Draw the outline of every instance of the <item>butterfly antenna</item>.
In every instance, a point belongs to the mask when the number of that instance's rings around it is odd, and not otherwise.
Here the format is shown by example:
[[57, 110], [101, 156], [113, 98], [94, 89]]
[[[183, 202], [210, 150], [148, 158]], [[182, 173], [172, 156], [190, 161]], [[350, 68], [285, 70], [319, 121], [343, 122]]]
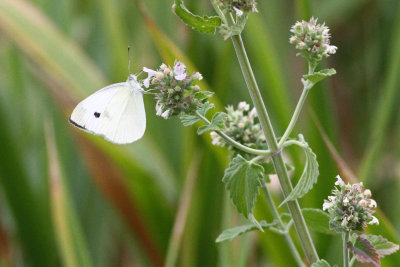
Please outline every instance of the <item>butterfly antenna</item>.
[[131, 59], [130, 48], [132, 47], [128, 46], [128, 74], [131, 74]]

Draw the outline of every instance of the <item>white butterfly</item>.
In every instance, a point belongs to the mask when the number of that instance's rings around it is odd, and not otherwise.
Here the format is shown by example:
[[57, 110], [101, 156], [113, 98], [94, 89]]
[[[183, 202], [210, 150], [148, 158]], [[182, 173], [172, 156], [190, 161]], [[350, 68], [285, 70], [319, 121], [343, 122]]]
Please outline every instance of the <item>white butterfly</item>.
[[143, 100], [143, 95], [144, 91], [136, 76], [131, 74], [126, 82], [113, 84], [103, 88], [88, 97], [78, 104], [72, 113], [69, 120], [74, 125], [87, 132], [104, 137], [108, 141], [118, 144], [126, 144], [131, 143], [141, 138], [145, 132], [146, 122], [145, 110]]

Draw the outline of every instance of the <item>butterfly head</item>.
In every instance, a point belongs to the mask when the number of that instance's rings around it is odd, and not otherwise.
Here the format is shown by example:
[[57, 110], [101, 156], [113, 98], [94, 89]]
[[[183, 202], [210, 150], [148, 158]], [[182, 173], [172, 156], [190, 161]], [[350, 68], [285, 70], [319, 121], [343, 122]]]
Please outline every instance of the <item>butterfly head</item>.
[[137, 81], [137, 76], [132, 74], [131, 73], [128, 77], [127, 82], [128, 83], [130, 84], [133, 89], [134, 87], [134, 89], [139, 91], [143, 91], [142, 87], [139, 81]]

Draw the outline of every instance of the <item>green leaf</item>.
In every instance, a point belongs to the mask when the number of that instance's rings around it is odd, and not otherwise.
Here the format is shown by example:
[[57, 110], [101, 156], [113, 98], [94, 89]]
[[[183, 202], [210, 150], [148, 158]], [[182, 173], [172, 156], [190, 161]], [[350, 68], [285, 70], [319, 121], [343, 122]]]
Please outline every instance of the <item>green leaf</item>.
[[185, 6], [182, 0], [175, 0], [173, 7], [174, 12], [184, 23], [193, 29], [198, 31], [204, 33], [214, 34], [216, 30], [221, 24], [221, 18], [214, 16], [213, 17], [203, 16], [196, 15], [190, 12]]
[[214, 108], [214, 104], [207, 102], [203, 104], [198, 110], [198, 111], [202, 116], [206, 116], [207, 112], [211, 109]]
[[330, 265], [326, 260], [322, 259], [320, 260], [319, 260], [311, 265], [311, 267], [330, 267]]
[[195, 98], [199, 100], [207, 99], [214, 95], [214, 92], [206, 91], [200, 91], [195, 93]]
[[193, 115], [184, 114], [180, 116], [180, 119], [183, 125], [187, 127], [188, 126], [190, 126], [194, 124], [200, 120], [198, 116], [194, 115]]
[[217, 112], [212, 119], [211, 123], [208, 125], [204, 125], [198, 128], [198, 132], [197, 130], [198, 135], [200, 135], [208, 131], [217, 130], [224, 130], [225, 126], [224, 127], [224, 122], [226, 118], [227, 114], [222, 112]]
[[335, 234], [335, 232], [329, 229], [329, 215], [321, 210], [317, 209], [309, 208], [303, 208], [302, 211], [303, 215], [308, 226], [314, 231], [326, 234]]
[[[327, 234], [335, 234], [335, 232], [329, 229], [329, 215], [326, 213], [318, 209], [308, 208], [303, 208], [302, 211], [305, 220], [308, 227], [313, 230], [320, 233]], [[288, 213], [283, 213], [282, 212], [281, 217], [283, 221], [288, 222], [291, 220], [291, 215]]]
[[379, 235], [380, 236], [374, 235], [366, 235], [365, 237], [375, 248], [379, 256], [380, 257], [384, 257], [384, 256], [392, 254], [399, 250], [399, 245], [396, 244], [389, 241], [383, 237]]
[[[223, 231], [218, 237], [215, 242], [217, 242], [217, 243], [229, 240], [229, 241], [234, 239], [236, 237], [248, 232], [253, 231], [258, 229], [257, 225], [251, 224], [247, 224], [241, 226], [230, 228]], [[275, 222], [271, 223], [267, 223], [266, 221], [261, 221], [260, 223], [261, 227], [265, 229], [276, 224]]]
[[357, 260], [362, 263], [372, 263], [376, 265], [376, 266], [380, 266], [380, 259], [376, 249], [375, 248], [368, 239], [365, 238], [360, 236], [357, 236], [353, 246], [350, 242], [347, 245], [348, 249], [355, 255]]
[[333, 69], [324, 69], [318, 72], [316, 72], [312, 74], [308, 75], [304, 75], [303, 77], [308, 80], [315, 84], [324, 79], [327, 77], [331, 76], [335, 74], [336, 74], [336, 70], [332, 68]]
[[295, 187], [292, 191], [280, 205], [281, 206], [289, 201], [291, 201], [302, 197], [311, 190], [313, 186], [317, 181], [318, 175], [319, 175], [318, 164], [315, 153], [311, 149], [307, 143], [306, 143], [303, 138], [300, 134], [300, 139], [304, 145], [302, 147], [305, 153], [306, 159], [305, 167], [303, 172], [298, 182]]
[[259, 193], [259, 189], [261, 181], [263, 178], [263, 174], [264, 170], [262, 166], [259, 165], [246, 160], [241, 155], [237, 155], [230, 163], [224, 174], [223, 181], [226, 185], [226, 189], [229, 191], [229, 195], [237, 209], [237, 210], [247, 218], [251, 214], [254, 207], [254, 204]]

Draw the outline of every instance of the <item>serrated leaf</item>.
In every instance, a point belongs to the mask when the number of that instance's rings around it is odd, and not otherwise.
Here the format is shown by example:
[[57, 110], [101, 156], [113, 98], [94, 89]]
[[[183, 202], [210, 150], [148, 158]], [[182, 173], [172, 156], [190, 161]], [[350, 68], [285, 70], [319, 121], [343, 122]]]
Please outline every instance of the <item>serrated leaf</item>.
[[198, 116], [194, 115], [193, 115], [184, 114], [180, 116], [180, 119], [183, 125], [187, 127], [188, 126], [190, 126], [194, 124], [200, 120]]
[[[313, 186], [317, 181], [319, 173], [318, 166], [318, 162], [317, 162], [315, 153], [311, 149], [307, 143], [303, 140], [304, 145], [306, 145], [302, 147], [305, 153], [306, 159], [305, 167], [301, 176], [298, 182], [292, 191], [280, 205], [281, 206], [289, 201], [291, 201], [302, 197], [311, 190]], [[301, 138], [302, 139], [302, 135]]]
[[315, 84], [324, 79], [327, 77], [331, 76], [337, 73], [335, 69], [324, 69], [322, 70], [309, 75], [304, 75], [304, 78], [310, 81], [314, 84]]
[[[231, 228], [230, 228], [223, 231], [218, 237], [215, 242], [219, 243], [220, 242], [233, 240], [234, 238], [251, 231], [257, 230], [258, 228], [256, 225], [252, 224], [248, 224], [240, 226]], [[267, 228], [276, 224], [275, 222], [273, 223], [268, 223], [265, 221], [261, 221], [260, 224], [263, 229]]]
[[[302, 211], [305, 220], [308, 227], [313, 230], [320, 233], [327, 234], [335, 234], [335, 232], [329, 229], [329, 215], [322, 211], [318, 209], [308, 208], [303, 208]], [[287, 223], [291, 220], [291, 215], [288, 213], [282, 213], [281, 216], [282, 220]]]
[[214, 34], [216, 30], [221, 24], [221, 20], [219, 17], [213, 16], [212, 17], [195, 15], [186, 8], [182, 0], [175, 0], [173, 7], [174, 12], [184, 23], [193, 29], [198, 31], [204, 33]]
[[314, 230], [314, 231], [326, 234], [335, 234], [335, 232], [329, 229], [329, 215], [321, 210], [317, 209], [309, 208], [305, 208], [301, 210], [305, 219], [306, 223], [310, 229]]
[[249, 216], [252, 212], [256, 200], [259, 193], [260, 182], [262, 181], [264, 171], [263, 167], [259, 165], [246, 160], [241, 155], [237, 155], [236, 157], [232, 159], [228, 167], [225, 171], [224, 175], [223, 180], [229, 193], [229, 195], [237, 209], [239, 213], [243, 214], [247, 219]]
[[383, 237], [379, 235], [380, 236], [374, 235], [368, 235], [364, 236], [375, 248], [379, 256], [380, 257], [384, 257], [384, 256], [392, 254], [399, 250], [399, 245], [396, 244], [389, 241]]
[[319, 260], [311, 265], [311, 267], [330, 267], [330, 265], [326, 260], [322, 259], [320, 260]]
[[358, 235], [353, 246], [350, 242], [347, 245], [348, 249], [356, 256], [357, 261], [364, 263], [372, 263], [376, 266], [380, 267], [380, 259], [378, 254], [375, 248], [368, 239], [365, 238]]
[[197, 130], [198, 135], [200, 135], [208, 131], [217, 130], [224, 130], [225, 126], [224, 127], [224, 122], [226, 118], [227, 114], [222, 112], [218, 112], [216, 113], [215, 113], [213, 118], [212, 119], [210, 124], [208, 125], [204, 125], [198, 128], [198, 132]]
[[195, 98], [199, 100], [201, 100], [209, 98], [214, 95], [214, 92], [206, 91], [200, 91], [195, 93]]
[[203, 104], [198, 110], [198, 111], [202, 116], [206, 116], [207, 112], [211, 109], [214, 108], [214, 104], [207, 102]]

